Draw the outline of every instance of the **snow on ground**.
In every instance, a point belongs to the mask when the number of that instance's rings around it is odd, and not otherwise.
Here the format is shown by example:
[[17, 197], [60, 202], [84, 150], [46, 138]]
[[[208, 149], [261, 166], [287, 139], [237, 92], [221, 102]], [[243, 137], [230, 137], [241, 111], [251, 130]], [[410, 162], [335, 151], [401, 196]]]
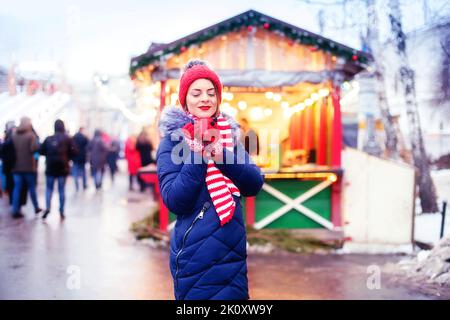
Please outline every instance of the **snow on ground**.
[[[436, 245], [439, 239], [442, 217], [440, 213], [438, 214], [417, 214], [415, 218], [415, 227], [414, 238], [415, 240]], [[444, 230], [444, 237], [450, 237], [450, 210], [449, 206], [450, 196], [450, 169], [445, 170], [440, 170], [432, 171], [432, 177], [434, 181], [437, 192], [439, 207], [442, 208], [442, 203], [445, 199], [447, 202], [447, 211]], [[420, 212], [420, 205], [418, 205], [418, 212]]]
[[446, 290], [450, 289], [450, 238], [440, 240], [432, 250], [421, 250], [416, 256], [408, 257], [394, 264], [388, 263], [385, 267], [385, 271], [401, 276], [409, 282], [418, 284], [421, 288], [422, 287], [428, 284], [436, 284], [440, 286], [445, 286]]
[[432, 177], [435, 183], [438, 195], [440, 201], [445, 200], [449, 201], [450, 199], [450, 169], [446, 169], [444, 170], [435, 170], [431, 172]]

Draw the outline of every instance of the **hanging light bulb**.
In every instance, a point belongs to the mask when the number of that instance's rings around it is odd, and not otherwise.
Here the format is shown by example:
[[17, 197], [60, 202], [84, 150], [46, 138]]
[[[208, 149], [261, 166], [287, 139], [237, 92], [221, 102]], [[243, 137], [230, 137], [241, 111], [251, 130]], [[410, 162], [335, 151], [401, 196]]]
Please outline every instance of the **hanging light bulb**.
[[329, 90], [327, 89], [320, 89], [319, 91], [319, 95], [323, 97], [325, 97], [329, 95]]
[[251, 108], [250, 113], [250, 118], [254, 121], [258, 121], [262, 119], [263, 119], [264, 115], [263, 111], [261, 107], [253, 107], [255, 108]]
[[265, 93], [265, 97], [268, 99], [272, 99], [274, 95], [273, 92], [269, 91]]
[[282, 99], [281, 95], [279, 94], [274, 94], [273, 96], [273, 100], [276, 102], [280, 102]]
[[272, 115], [272, 109], [268, 108], [264, 109], [264, 114], [267, 118], [268, 117]]
[[313, 104], [315, 102], [311, 99], [309, 98], [305, 100], [304, 103], [306, 106], [309, 106]]
[[298, 104], [293, 107], [295, 108], [293, 108], [295, 112], [297, 112], [301, 111], [305, 108], [305, 104], [303, 103], [298, 103]]
[[289, 103], [285, 101], [284, 101], [281, 103], [281, 107], [284, 109], [289, 108]]
[[226, 113], [227, 113], [232, 116], [235, 117], [237, 115], [238, 111], [236, 108], [229, 106], [231, 107], [227, 108]]
[[242, 110], [246, 110], [247, 108], [247, 103], [244, 101], [239, 101], [238, 104], [239, 109]]
[[333, 182], [337, 181], [337, 176], [335, 174], [331, 174], [328, 178], [328, 180], [332, 181]]
[[313, 101], [317, 101], [319, 99], [319, 95], [317, 93], [313, 93], [311, 94], [311, 98]]
[[283, 110], [283, 114], [285, 118], [290, 118], [292, 114], [293, 109], [292, 111], [291, 108], [288, 108]]
[[229, 101], [231, 101], [233, 98], [233, 94], [229, 92], [224, 92], [223, 95], [223, 99]]

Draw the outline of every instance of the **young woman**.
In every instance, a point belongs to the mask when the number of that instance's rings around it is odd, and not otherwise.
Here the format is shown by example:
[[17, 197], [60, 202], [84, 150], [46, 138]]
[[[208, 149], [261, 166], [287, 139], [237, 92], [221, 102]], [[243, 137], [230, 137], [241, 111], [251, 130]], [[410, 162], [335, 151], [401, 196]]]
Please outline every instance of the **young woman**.
[[263, 179], [259, 168], [253, 164], [242, 146], [236, 143], [239, 139], [239, 127], [233, 119], [220, 112], [222, 85], [218, 75], [202, 61], [195, 60], [188, 63], [180, 79], [179, 100], [183, 108], [167, 107], [163, 112], [159, 126], [162, 137], [157, 154], [157, 166], [160, 188], [164, 203], [178, 217], [171, 238], [171, 250], [170, 267], [174, 282], [174, 292], [176, 300], [193, 299], [223, 299], [242, 300], [249, 299], [246, 258], [246, 232], [240, 200], [240, 196], [255, 196], [262, 187]]

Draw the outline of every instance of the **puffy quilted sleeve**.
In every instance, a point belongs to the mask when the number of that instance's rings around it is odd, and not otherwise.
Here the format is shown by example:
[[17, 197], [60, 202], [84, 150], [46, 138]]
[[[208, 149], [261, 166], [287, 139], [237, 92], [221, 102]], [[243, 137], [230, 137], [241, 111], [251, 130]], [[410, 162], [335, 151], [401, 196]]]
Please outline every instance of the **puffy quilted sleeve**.
[[157, 153], [157, 172], [161, 195], [164, 203], [170, 211], [177, 215], [181, 215], [186, 213], [190, 213], [196, 204], [197, 198], [200, 193], [202, 187], [205, 183], [205, 179], [207, 166], [198, 156], [188, 149], [182, 149], [186, 153], [184, 158], [190, 157], [191, 161], [185, 162], [174, 160], [172, 156], [174, 148], [180, 142], [173, 142], [167, 136], [160, 143]]
[[262, 187], [264, 180], [260, 168], [253, 163], [250, 157], [241, 144], [238, 144], [234, 149], [234, 153], [224, 149], [224, 163], [222, 164], [216, 163], [217, 168], [230, 179], [240, 191], [241, 195], [247, 197], [252, 196], [256, 196]]

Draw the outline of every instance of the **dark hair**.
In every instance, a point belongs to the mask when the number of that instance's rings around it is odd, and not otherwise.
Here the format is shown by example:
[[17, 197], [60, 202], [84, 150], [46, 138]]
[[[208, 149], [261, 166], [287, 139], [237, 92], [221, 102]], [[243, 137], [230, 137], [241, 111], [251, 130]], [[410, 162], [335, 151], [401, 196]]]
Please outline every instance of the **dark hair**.
[[94, 137], [101, 137], [102, 133], [103, 132], [99, 129], [95, 129], [94, 133]]
[[65, 131], [65, 126], [63, 121], [59, 119], [55, 121], [54, 126], [55, 132], [57, 132], [64, 133]]

